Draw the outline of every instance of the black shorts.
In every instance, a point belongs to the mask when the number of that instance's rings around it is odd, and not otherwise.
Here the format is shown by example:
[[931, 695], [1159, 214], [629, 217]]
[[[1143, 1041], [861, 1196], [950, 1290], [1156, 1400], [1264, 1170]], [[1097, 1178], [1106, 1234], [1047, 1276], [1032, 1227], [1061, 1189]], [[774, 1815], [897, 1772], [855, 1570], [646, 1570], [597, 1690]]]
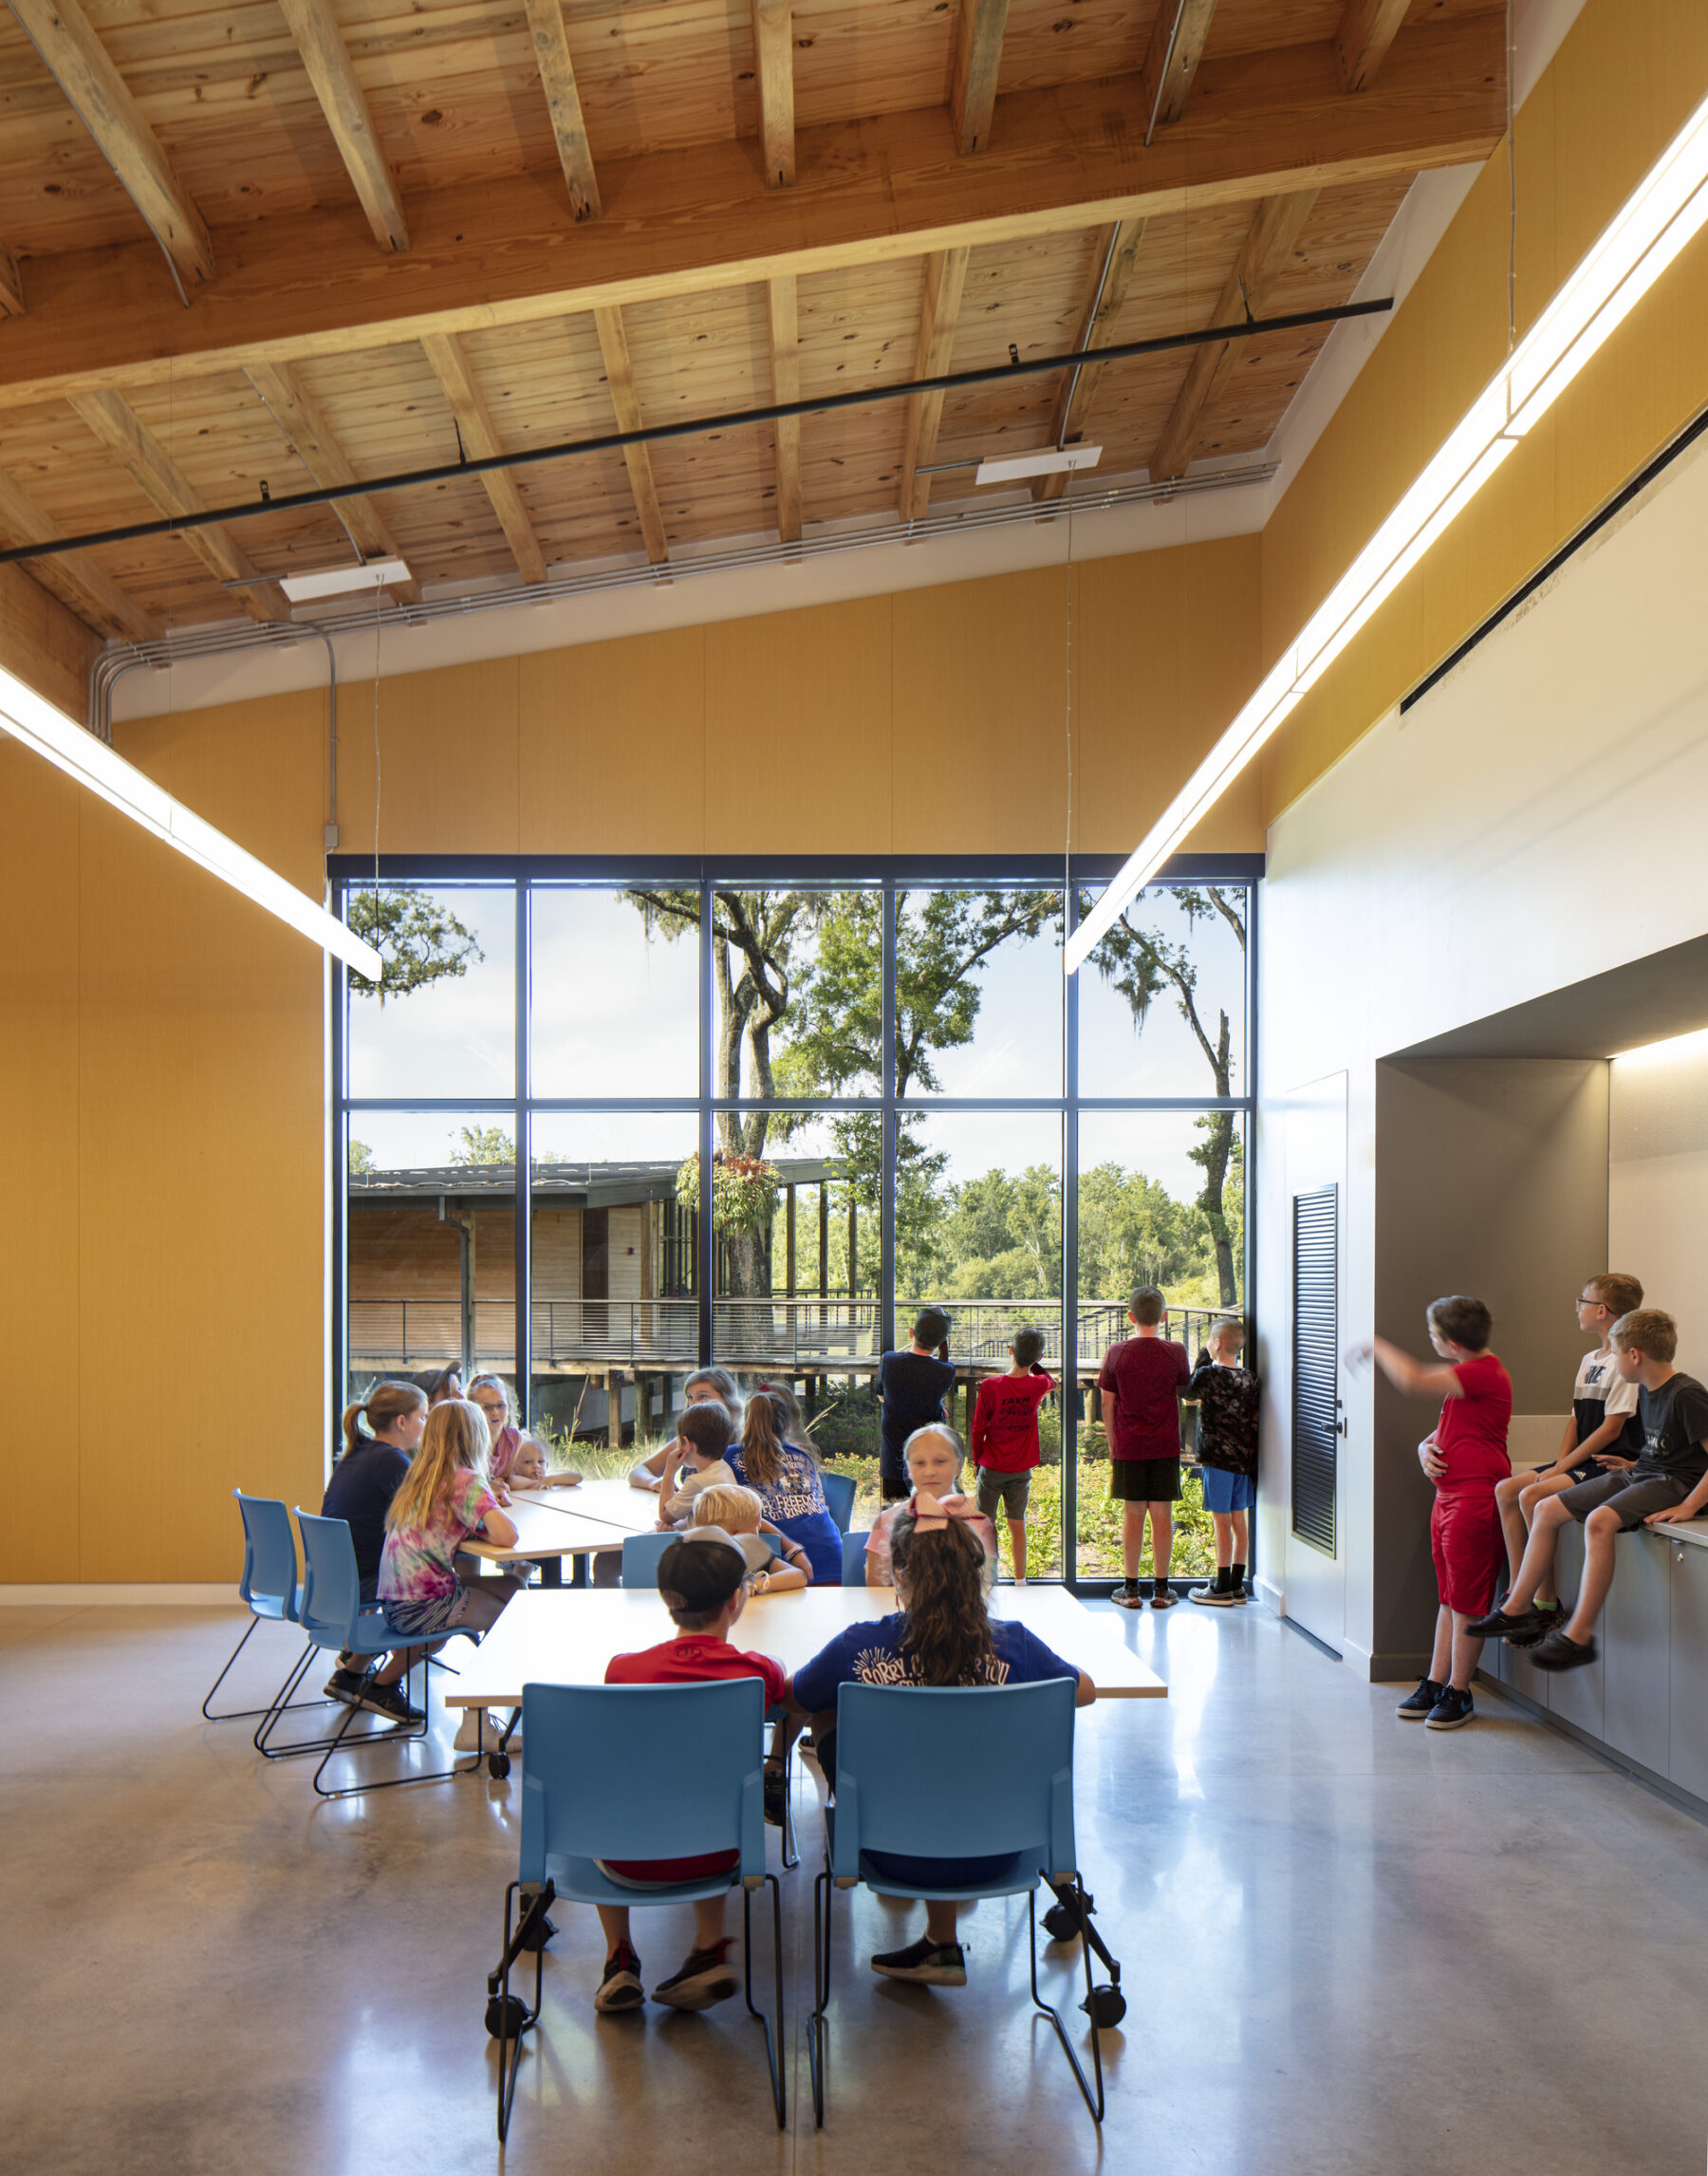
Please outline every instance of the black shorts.
[[1124, 1501], [1175, 1502], [1181, 1497], [1181, 1461], [1179, 1456], [1171, 1458], [1137, 1459], [1110, 1459], [1109, 1497]]
[[1561, 1498], [1574, 1519], [1582, 1524], [1591, 1511], [1610, 1503], [1620, 1515], [1624, 1531], [1638, 1529], [1651, 1514], [1680, 1505], [1689, 1494], [1692, 1483], [1679, 1477], [1634, 1470], [1606, 1473], [1562, 1493]]

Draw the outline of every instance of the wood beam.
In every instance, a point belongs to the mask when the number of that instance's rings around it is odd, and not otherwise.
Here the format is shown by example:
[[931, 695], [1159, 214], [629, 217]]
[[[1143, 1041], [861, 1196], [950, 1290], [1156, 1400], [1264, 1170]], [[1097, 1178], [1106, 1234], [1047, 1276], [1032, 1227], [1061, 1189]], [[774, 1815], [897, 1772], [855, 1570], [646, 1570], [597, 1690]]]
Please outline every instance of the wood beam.
[[[116, 586], [87, 552], [71, 552], [28, 563], [28, 571], [79, 617], [105, 635], [139, 642], [153, 641], [161, 634], [161, 624]], [[65, 533], [11, 477], [0, 472], [0, 530], [9, 544], [16, 546], [57, 541]]]
[[22, 270], [16, 253], [0, 242], [0, 317], [23, 316], [26, 307]]
[[957, 150], [965, 157], [981, 149], [988, 143], [994, 107], [1008, 13], [1008, 0], [960, 0], [951, 98], [951, 111]]
[[[1121, 222], [1098, 233], [1089, 290], [1074, 346], [1081, 351], [1111, 344], [1130, 284], [1146, 223], [1139, 219]], [[1075, 444], [1084, 440], [1086, 419], [1105, 365], [1089, 363], [1077, 373], [1068, 372], [1059, 389], [1050, 426], [1052, 445]], [[1036, 501], [1053, 500], [1063, 495], [1068, 476], [1061, 474], [1035, 478], [1031, 493]]]
[[[484, 397], [476, 383], [459, 337], [454, 333], [427, 334], [421, 344], [458, 426], [465, 454], [480, 459], [503, 452]], [[494, 470], [480, 477], [525, 584], [545, 582], [548, 566], [512, 473]]]
[[[943, 375], [949, 371], [971, 249], [963, 247], [931, 255], [926, 261], [914, 372], [916, 378]], [[902, 521], [922, 518], [928, 507], [932, 478], [917, 473], [934, 458], [945, 394], [917, 394], [909, 398], [899, 507]]]
[[[621, 308], [612, 306], [594, 311], [597, 333], [618, 427], [623, 433], [643, 428], [640, 405], [634, 382], [632, 363]], [[649, 448], [643, 444], [622, 449], [648, 561], [656, 566], [668, 560], [668, 543], [652, 471]]]
[[1005, 96], [997, 142], [975, 159], [945, 161], [942, 115], [934, 108], [798, 131], [796, 187], [768, 190], [750, 146], [732, 141], [656, 154], [623, 166], [620, 215], [579, 227], [544, 198], [537, 176], [410, 199], [411, 251], [382, 259], [350, 220], [292, 214], [229, 231], [221, 239], [222, 276], [189, 313], [177, 309], [151, 249], [102, 249], [29, 262], [30, 308], [0, 340], [0, 403], [63, 399], [70, 390], [174, 382], [267, 362], [363, 352], [435, 333], [495, 328], [657, 299], [998, 243], [1070, 232], [1120, 219], [1237, 203], [1317, 186], [1343, 186], [1488, 157], [1505, 134], [1504, 22], [1482, 13], [1400, 32], [1375, 85], [1357, 99], [1346, 97], [1329, 43], [1205, 63], [1187, 116], [1145, 149], [1136, 76]]
[[1157, 125], [1172, 125], [1180, 120], [1200, 64], [1217, 0], [1159, 0], [1158, 10], [1142, 73], [1142, 99], [1147, 120], [1146, 141]]
[[[162, 513], [170, 515], [204, 511], [207, 506], [177, 464], [120, 395], [109, 391], [75, 395], [71, 407]], [[182, 541], [222, 585], [240, 586], [245, 608], [257, 618], [282, 622], [291, 619], [290, 605], [272, 579], [259, 575], [223, 524], [182, 530]]]
[[[0, 661], [71, 717], [81, 721], [86, 715], [90, 671], [102, 647], [102, 638], [18, 565], [0, 567]], [[38, 758], [8, 736], [0, 751], [0, 799], [9, 805], [23, 772], [40, 772]], [[8, 773], [8, 765], [21, 767]], [[20, 941], [14, 929], [11, 942]]]
[[[797, 282], [792, 275], [781, 275], [769, 283], [769, 309], [771, 354], [771, 398], [775, 404], [792, 403], [800, 400]], [[781, 542], [799, 542], [802, 530], [801, 418], [782, 418], [773, 424], [776, 466], [777, 525]]]
[[1349, 93], [1365, 91], [1374, 80], [1404, 21], [1410, 0], [1347, 0], [1334, 41], [1336, 55], [1345, 87]]
[[[1232, 323], [1247, 314], [1261, 316], [1273, 280], [1287, 266], [1319, 194], [1310, 190], [1264, 200], [1258, 205], [1235, 267], [1223, 288], [1209, 322], [1213, 325]], [[1181, 388], [1148, 467], [1153, 483], [1183, 474], [1191, 459], [1202, 415], [1230, 366], [1232, 343], [1222, 342], [1195, 348]]]
[[[245, 373], [294, 453], [318, 486], [332, 487], [357, 482], [356, 473], [315, 401], [288, 364], [254, 364]], [[371, 498], [365, 496], [342, 500], [328, 510], [339, 516], [362, 561], [404, 557]], [[413, 580], [388, 586], [388, 593], [405, 603], [420, 602], [419, 585]]]
[[789, 186], [794, 182], [796, 158], [793, 72], [792, 0], [752, 0], [765, 178], [770, 187]]
[[600, 218], [603, 207], [564, 20], [561, 0], [525, 0], [533, 55], [569, 196], [572, 217], [577, 223]]
[[213, 247], [205, 224], [117, 67], [88, 22], [78, 0], [9, 0], [12, 12], [174, 267], [185, 295], [215, 277]]
[[278, 0], [286, 21], [376, 240], [388, 252], [407, 251], [410, 241], [396, 180], [384, 154], [364, 95], [359, 84], [330, 0]]

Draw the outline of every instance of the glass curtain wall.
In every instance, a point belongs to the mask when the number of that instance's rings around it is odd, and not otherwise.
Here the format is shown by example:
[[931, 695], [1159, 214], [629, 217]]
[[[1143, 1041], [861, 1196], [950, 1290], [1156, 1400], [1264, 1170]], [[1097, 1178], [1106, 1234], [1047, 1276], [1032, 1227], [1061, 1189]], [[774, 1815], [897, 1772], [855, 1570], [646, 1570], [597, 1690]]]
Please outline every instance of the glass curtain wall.
[[[791, 1386], [823, 1460], [856, 1479], [858, 1527], [879, 1507], [876, 1364], [929, 1302], [950, 1314], [954, 1424], [970, 1433], [980, 1381], [1008, 1367], [1016, 1332], [1035, 1329], [1056, 1388], [1044, 1404], [1026, 1539], [1030, 1573], [1098, 1582], [1121, 1571], [1096, 1375], [1136, 1283], [1159, 1284], [1193, 1358], [1216, 1314], [1247, 1311], [1244, 1139], [1250, 1078], [1248, 968], [1253, 894], [1244, 882], [1154, 887], [1135, 902], [1074, 982], [1061, 976], [1063, 933], [1094, 894], [1041, 881], [906, 877], [723, 881], [678, 870], [583, 882], [531, 871], [463, 883], [390, 868], [342, 880], [343, 911], [387, 958], [380, 990], [351, 975], [338, 1021], [340, 1364], [347, 1397], [381, 1378], [456, 1366], [500, 1373], [532, 1429], [584, 1470], [618, 1469], [672, 1434], [687, 1374], [703, 1363]], [[1189, 1480], [1175, 1570], [1198, 1570], [1207, 1527]]]

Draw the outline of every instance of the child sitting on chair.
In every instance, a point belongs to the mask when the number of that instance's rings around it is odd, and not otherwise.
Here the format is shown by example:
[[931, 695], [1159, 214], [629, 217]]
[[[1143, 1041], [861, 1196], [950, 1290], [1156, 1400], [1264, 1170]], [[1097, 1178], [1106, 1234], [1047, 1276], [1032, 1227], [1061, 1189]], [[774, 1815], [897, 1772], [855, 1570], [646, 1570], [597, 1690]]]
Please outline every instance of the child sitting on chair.
[[[944, 1423], [935, 1423], [916, 1431], [904, 1443], [904, 1461], [915, 1495], [924, 1491], [939, 1503], [946, 1514], [967, 1523], [984, 1552], [983, 1578], [987, 1588], [994, 1583], [997, 1565], [997, 1541], [993, 1522], [980, 1512], [975, 1500], [958, 1491], [964, 1453], [958, 1433]], [[891, 1535], [895, 1520], [905, 1504], [887, 1504], [875, 1522], [867, 1544], [865, 1584], [869, 1587], [892, 1588]]]
[[684, 1528], [691, 1523], [696, 1497], [706, 1488], [733, 1485], [736, 1477], [724, 1455], [734, 1433], [729, 1414], [720, 1403], [693, 1404], [680, 1415], [678, 1438], [666, 1457], [659, 1487], [660, 1529]]
[[[1017, 1622], [988, 1617], [984, 1556], [970, 1524], [918, 1485], [911, 1500], [894, 1508], [890, 1544], [899, 1609], [891, 1616], [847, 1627], [790, 1681], [789, 1697], [793, 1707], [815, 1718], [815, 1742], [826, 1777], [834, 1792], [836, 1689], [844, 1683], [903, 1686], [1022, 1684], [1065, 1677], [1076, 1682], [1075, 1705], [1088, 1704], [1096, 1696], [1093, 1683]], [[964, 1985], [965, 1955], [957, 1937], [958, 1903], [929, 1901], [925, 1936], [903, 1948], [872, 1957], [872, 1969], [883, 1976], [928, 1984]], [[918, 1888], [973, 1888], [1012, 1867], [1012, 1856], [940, 1860], [870, 1851], [864, 1855], [875, 1873]]]
[[[726, 1534], [703, 1526], [665, 1549], [659, 1565], [659, 1590], [677, 1629], [677, 1637], [640, 1652], [613, 1656], [604, 1674], [608, 1684], [677, 1683], [756, 1676], [762, 1680], [768, 1708], [783, 1702], [787, 1680], [782, 1665], [770, 1656], [737, 1650], [729, 1637], [745, 1606], [749, 1577], [746, 1556]], [[730, 1941], [723, 1933], [725, 1894], [695, 1903], [695, 1945], [678, 1972], [654, 1988], [654, 1999], [682, 2010], [701, 2010], [734, 1994], [738, 1981], [726, 1958]], [[594, 2006], [601, 2014], [638, 2010], [645, 2001], [640, 1961], [630, 1940], [628, 1906], [597, 1906], [606, 1943], [606, 1962]], [[656, 1862], [601, 1861], [602, 1870], [620, 1885], [643, 1889], [708, 1877], [737, 1866], [739, 1853], [720, 1852]]]

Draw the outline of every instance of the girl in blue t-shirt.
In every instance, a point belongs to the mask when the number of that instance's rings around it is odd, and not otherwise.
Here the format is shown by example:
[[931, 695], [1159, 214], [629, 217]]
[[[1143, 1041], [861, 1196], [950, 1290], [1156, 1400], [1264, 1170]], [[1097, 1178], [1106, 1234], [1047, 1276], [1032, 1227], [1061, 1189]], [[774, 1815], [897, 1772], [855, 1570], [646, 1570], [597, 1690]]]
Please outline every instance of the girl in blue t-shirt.
[[736, 1483], [753, 1491], [761, 1499], [764, 1516], [785, 1536], [802, 1546], [809, 1559], [815, 1586], [842, 1584], [842, 1536], [827, 1510], [817, 1463], [810, 1452], [788, 1441], [794, 1401], [777, 1386], [763, 1385], [753, 1393], [745, 1409], [742, 1441], [724, 1453]]
[[[789, 1693], [793, 1706], [819, 1719], [814, 1734], [822, 1768], [834, 1790], [834, 1714], [838, 1686], [845, 1682], [887, 1685], [1009, 1685], [1068, 1677], [1076, 1682], [1076, 1706], [1094, 1699], [1094, 1683], [1018, 1622], [991, 1618], [987, 1612], [983, 1546], [965, 1521], [952, 1516], [935, 1497], [919, 1490], [894, 1516], [889, 1541], [899, 1609], [885, 1618], [850, 1626], [793, 1677]], [[903, 1949], [872, 1957], [872, 1969], [886, 1977], [935, 1984], [965, 1984], [965, 1953], [956, 1937], [959, 1905], [953, 1901], [928, 1901], [926, 1934]], [[936, 1859], [869, 1851], [864, 1855], [875, 1871], [917, 1887], [968, 1887], [1003, 1877], [1012, 1864], [1011, 1858]]]

